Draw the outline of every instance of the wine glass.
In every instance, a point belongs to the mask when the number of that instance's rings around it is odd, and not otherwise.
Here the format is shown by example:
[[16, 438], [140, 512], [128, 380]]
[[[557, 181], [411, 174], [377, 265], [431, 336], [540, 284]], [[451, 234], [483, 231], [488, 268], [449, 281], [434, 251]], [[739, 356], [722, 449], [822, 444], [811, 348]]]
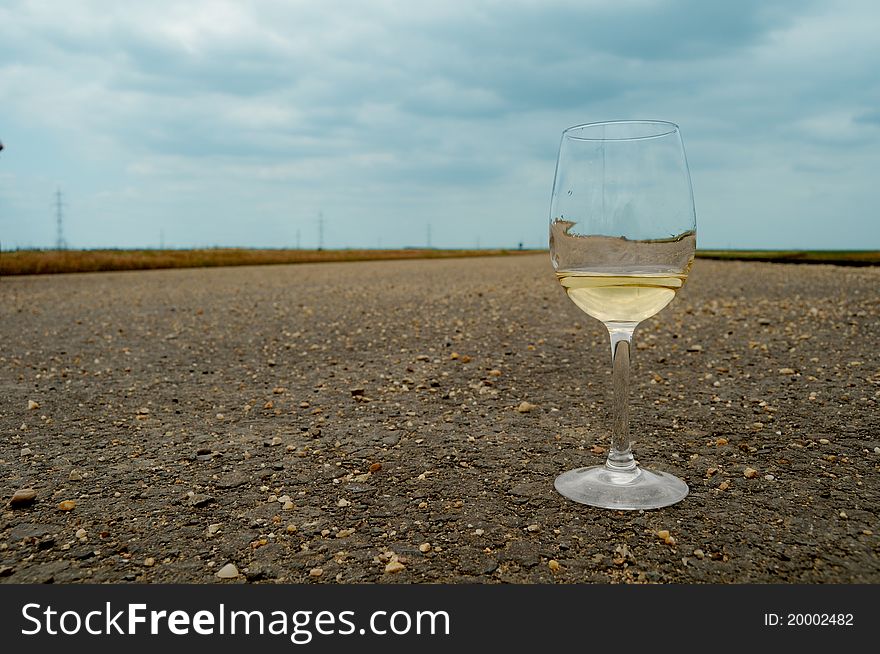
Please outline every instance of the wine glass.
[[550, 218], [550, 251], [556, 275], [571, 300], [583, 311], [604, 323], [610, 335], [612, 357], [613, 411], [611, 447], [605, 465], [577, 468], [555, 478], [556, 491], [575, 501], [598, 507], [626, 510], [659, 508], [680, 501], [689, 493], [686, 483], [671, 474], [640, 468], [633, 457], [627, 406], [631, 343], [636, 326], [668, 305], [685, 282], [693, 262], [696, 245], [696, 219], [689, 171], [678, 125], [663, 121], [614, 121], [579, 125], [564, 130], [561, 140], [552, 195]]

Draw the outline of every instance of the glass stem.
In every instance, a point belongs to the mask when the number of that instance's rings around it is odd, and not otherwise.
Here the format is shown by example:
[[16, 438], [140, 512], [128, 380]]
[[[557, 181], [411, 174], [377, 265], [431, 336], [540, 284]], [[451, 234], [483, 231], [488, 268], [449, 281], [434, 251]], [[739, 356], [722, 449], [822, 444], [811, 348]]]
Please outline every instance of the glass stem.
[[606, 323], [610, 335], [612, 355], [613, 417], [611, 448], [606, 463], [607, 468], [618, 472], [633, 471], [637, 468], [632, 452], [632, 441], [630, 437], [628, 405], [630, 368], [630, 354], [632, 338], [636, 325], [629, 323]]

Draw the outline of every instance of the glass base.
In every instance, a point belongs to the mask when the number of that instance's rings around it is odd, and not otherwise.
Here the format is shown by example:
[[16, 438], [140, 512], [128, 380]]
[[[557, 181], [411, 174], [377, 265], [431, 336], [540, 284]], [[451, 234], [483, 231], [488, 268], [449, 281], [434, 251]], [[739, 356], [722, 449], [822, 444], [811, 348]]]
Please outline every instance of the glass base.
[[602, 465], [570, 470], [557, 477], [554, 484], [557, 491], [564, 496], [577, 502], [597, 507], [622, 510], [635, 510], [661, 508], [675, 503], [683, 499], [688, 493], [689, 489], [686, 483], [673, 475], [663, 472], [654, 472], [637, 467], [628, 471], [616, 471]]

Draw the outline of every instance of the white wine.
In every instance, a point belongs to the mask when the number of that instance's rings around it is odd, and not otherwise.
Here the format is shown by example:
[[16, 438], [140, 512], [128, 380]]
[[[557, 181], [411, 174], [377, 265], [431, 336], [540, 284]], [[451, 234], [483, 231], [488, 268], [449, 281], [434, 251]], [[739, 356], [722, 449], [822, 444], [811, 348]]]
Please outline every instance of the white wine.
[[676, 293], [684, 284], [686, 273], [605, 270], [601, 271], [569, 270], [556, 272], [557, 277], [572, 301], [587, 314], [604, 322], [614, 322], [637, 323], [656, 314], [672, 301]]

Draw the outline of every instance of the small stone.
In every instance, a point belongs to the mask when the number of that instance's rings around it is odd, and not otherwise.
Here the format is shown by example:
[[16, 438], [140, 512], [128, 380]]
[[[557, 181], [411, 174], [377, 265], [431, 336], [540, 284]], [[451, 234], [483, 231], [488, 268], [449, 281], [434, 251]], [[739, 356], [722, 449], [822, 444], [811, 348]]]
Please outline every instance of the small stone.
[[80, 481], [84, 480], [82, 475], [79, 471], [75, 470], [71, 470], [68, 477], [69, 481]]
[[668, 536], [668, 537], [664, 539], [665, 544], [670, 545], [668, 546], [673, 546], [677, 543], [676, 542], [675, 538], [672, 536]]
[[151, 557], [147, 557], [142, 564], [146, 567], [152, 567], [156, 564], [155, 558]]
[[720, 447], [728, 444], [729, 443], [728, 439], [722, 437], [717, 439], [716, 439], [715, 443], [716, 447]]
[[72, 510], [76, 507], [76, 502], [73, 500], [64, 500], [57, 505], [57, 508], [62, 511], [68, 512]]
[[696, 344], [688, 347], [687, 350], [689, 352], [702, 352], [703, 349], [701, 345]]
[[214, 535], [218, 533], [222, 526], [222, 523], [213, 523], [208, 525], [207, 531], [209, 535]]
[[281, 394], [285, 393], [287, 389], [284, 387], [279, 387], [274, 387], [273, 389], [273, 393], [276, 394]]
[[32, 450], [26, 447], [21, 449], [20, 454], [22, 456], [28, 456], [32, 454], [33, 454]]
[[593, 445], [590, 450], [593, 454], [599, 455], [604, 454], [606, 450], [604, 447], [597, 445]]
[[782, 375], [792, 375], [797, 374], [795, 370], [791, 368], [780, 368], [779, 370], [778, 368], [778, 373]]
[[431, 547], [430, 543], [427, 542], [423, 543], [419, 546], [419, 551], [423, 553], [426, 553], [430, 551]]
[[85, 539], [87, 535], [87, 531], [83, 528], [79, 528], [75, 533], [75, 537], [79, 539]]
[[386, 564], [385, 568], [385, 572], [391, 574], [398, 573], [406, 569], [404, 564], [397, 560], [391, 560]]
[[315, 567], [317, 568], [312, 568], [309, 572], [309, 576], [313, 578], [317, 578], [322, 576], [323, 574], [323, 569], [319, 567]]
[[485, 531], [483, 529], [479, 528], [474, 531], [474, 535], [479, 536], [480, 536], [484, 535]]
[[516, 412], [525, 413], [530, 412], [538, 407], [538, 406], [527, 401], [522, 401], [516, 408]]
[[764, 423], [760, 422], [755, 422], [750, 425], [752, 429], [757, 431], [763, 429], [764, 425]]
[[823, 445], [827, 445], [831, 443], [830, 442], [829, 439], [825, 438], [820, 438], [818, 442]]
[[747, 466], [743, 472], [743, 476], [748, 479], [752, 479], [758, 476], [758, 471], [753, 468]]
[[239, 572], [236, 566], [232, 563], [227, 563], [215, 573], [215, 576], [221, 579], [233, 579], [239, 577]]
[[670, 533], [668, 530], [664, 529], [656, 532], [657, 537], [661, 540], [665, 540], [670, 537]]
[[496, 376], [494, 377], [500, 376], [502, 375], [502, 371], [498, 369], [490, 369], [487, 374], [490, 376]]
[[351, 388], [350, 391], [352, 397], [364, 396], [365, 392], [365, 389], [361, 387], [357, 387], [355, 388]]
[[341, 498], [336, 503], [337, 507], [343, 508], [349, 506], [351, 503], [347, 500], [343, 498]]
[[847, 512], [842, 511], [840, 512], [839, 513], [839, 517], [843, 519], [849, 518], [848, 517], [846, 513]]
[[699, 559], [702, 560], [705, 556], [705, 554], [703, 550], [698, 548], [693, 551], [694, 556]]
[[33, 400], [28, 400], [27, 406], [28, 410], [35, 410], [40, 408], [40, 404], [37, 402]]
[[771, 474], [768, 474], [764, 476], [764, 479], [768, 481], [773, 481], [775, 480], [775, 476]]
[[731, 485], [729, 481], [728, 480], [724, 480], [718, 486], [719, 490], [724, 491], [728, 489]]
[[191, 506], [196, 507], [202, 507], [207, 505], [215, 501], [215, 497], [205, 494], [194, 494], [189, 497], [189, 502]]
[[297, 526], [293, 524], [289, 524], [286, 528], [287, 533], [295, 533], [297, 530]]
[[527, 532], [536, 532], [540, 529], [539, 525], [535, 523], [536, 524], [531, 524], [526, 527]]
[[382, 464], [377, 462], [372, 464], [369, 467], [369, 472], [371, 473], [375, 473], [382, 469]]
[[347, 528], [341, 530], [336, 533], [336, 538], [345, 538], [354, 534], [356, 530], [353, 528]]
[[771, 324], [771, 320], [770, 320], [766, 318], [761, 318], [757, 321], [759, 325], [766, 326]]
[[24, 488], [16, 491], [13, 495], [9, 502], [9, 506], [12, 508], [19, 508], [29, 506], [35, 501], [37, 494], [35, 490], [31, 488]]
[[284, 510], [291, 510], [296, 507], [295, 506], [294, 502], [292, 500], [288, 500], [283, 503], [282, 508]]
[[470, 362], [471, 361], [471, 357], [467, 355], [462, 355], [460, 358], [461, 363], [465, 364]]
[[559, 571], [561, 567], [558, 561], [554, 559], [552, 559], [548, 562], [548, 566], [551, 571], [551, 572], [555, 573]]

